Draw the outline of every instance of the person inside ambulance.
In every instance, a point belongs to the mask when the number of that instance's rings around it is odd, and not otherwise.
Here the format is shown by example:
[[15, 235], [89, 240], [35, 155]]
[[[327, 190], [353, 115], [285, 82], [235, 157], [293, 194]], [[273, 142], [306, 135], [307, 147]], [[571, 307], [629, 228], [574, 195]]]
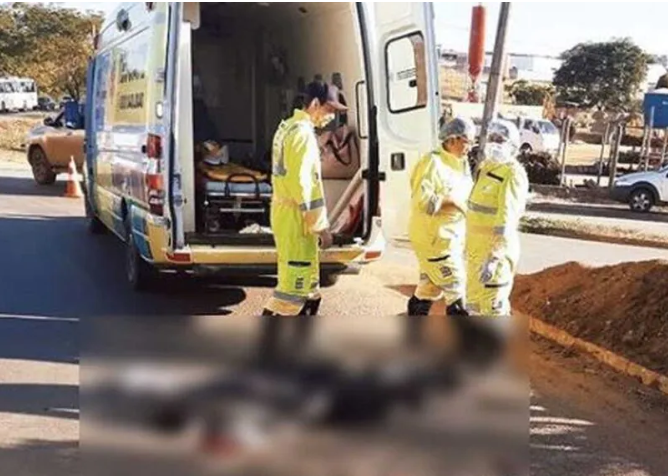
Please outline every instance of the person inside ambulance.
[[496, 119], [490, 123], [484, 157], [476, 172], [476, 179], [468, 204], [466, 257], [467, 261], [467, 309], [472, 317], [476, 316], [485, 321], [492, 317], [496, 328], [498, 323], [503, 330], [505, 321], [511, 317], [510, 296], [520, 255], [519, 224], [526, 207], [529, 191], [529, 182], [524, 166], [517, 161], [520, 143], [519, 131], [513, 123]]
[[269, 352], [277, 341], [280, 328], [286, 316], [302, 316], [296, 321], [298, 337], [305, 340], [311, 324], [308, 317], [317, 315], [321, 300], [319, 292], [319, 250], [331, 247], [333, 239], [330, 230], [321, 174], [321, 157], [314, 128], [322, 128], [333, 120], [337, 111], [343, 111], [347, 108], [338, 101], [338, 88], [320, 81], [315, 81], [306, 86], [304, 108], [296, 110], [290, 118], [281, 122], [274, 136], [272, 148], [272, 175], [273, 189], [271, 215], [271, 225], [277, 249], [278, 284], [263, 313], [263, 329], [261, 346]]
[[446, 314], [450, 316], [465, 315], [465, 265], [464, 260], [467, 202], [473, 185], [468, 160], [468, 151], [475, 138], [475, 125], [469, 119], [457, 117], [449, 121], [441, 121], [439, 135], [442, 145], [439, 149], [423, 156], [414, 168], [411, 178], [411, 212], [409, 226], [409, 237], [419, 263], [420, 280], [415, 292], [408, 303], [407, 338], [409, 345], [418, 344], [421, 339], [424, 316], [428, 315], [434, 302], [444, 298], [447, 306]]

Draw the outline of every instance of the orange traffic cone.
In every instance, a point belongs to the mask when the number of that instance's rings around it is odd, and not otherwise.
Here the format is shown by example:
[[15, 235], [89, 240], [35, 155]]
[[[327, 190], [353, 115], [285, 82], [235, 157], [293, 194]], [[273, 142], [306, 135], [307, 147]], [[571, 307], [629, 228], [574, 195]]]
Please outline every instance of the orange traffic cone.
[[76, 165], [73, 157], [72, 156], [70, 162], [68, 166], [68, 175], [66, 187], [66, 191], [64, 196], [68, 198], [82, 198], [83, 194], [79, 180], [79, 176], [77, 172]]

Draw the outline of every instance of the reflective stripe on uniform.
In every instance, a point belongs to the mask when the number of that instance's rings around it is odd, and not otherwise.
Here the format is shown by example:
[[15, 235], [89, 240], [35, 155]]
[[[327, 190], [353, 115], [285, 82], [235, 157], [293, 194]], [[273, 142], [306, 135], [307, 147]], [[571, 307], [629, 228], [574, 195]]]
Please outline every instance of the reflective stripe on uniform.
[[306, 302], [307, 299], [305, 297], [286, 293], [279, 291], [274, 291], [273, 296], [276, 299], [292, 303], [299, 304]]
[[476, 203], [469, 201], [469, 210], [471, 211], [489, 215], [495, 215], [498, 211], [498, 207], [490, 207], [476, 204]]
[[304, 203], [299, 205], [300, 210], [305, 212], [306, 211], [310, 211], [315, 210], [321, 208], [325, 206], [325, 202], [324, 198], [320, 198], [312, 201], [308, 203]]
[[509, 228], [505, 226], [496, 226], [474, 225], [469, 225], [467, 229], [468, 233], [475, 233], [490, 234], [498, 236], [504, 236], [509, 229]]

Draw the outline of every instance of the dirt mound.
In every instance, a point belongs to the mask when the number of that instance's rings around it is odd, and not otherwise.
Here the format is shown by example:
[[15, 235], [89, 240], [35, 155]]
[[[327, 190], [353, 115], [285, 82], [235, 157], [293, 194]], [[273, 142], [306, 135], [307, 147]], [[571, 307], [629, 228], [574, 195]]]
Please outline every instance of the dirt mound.
[[595, 268], [589, 268], [576, 263], [569, 263], [531, 275], [517, 277], [512, 297], [514, 309], [540, 319], [566, 331], [573, 335], [618, 353], [633, 361], [664, 374], [668, 374], [668, 261], [650, 261]]

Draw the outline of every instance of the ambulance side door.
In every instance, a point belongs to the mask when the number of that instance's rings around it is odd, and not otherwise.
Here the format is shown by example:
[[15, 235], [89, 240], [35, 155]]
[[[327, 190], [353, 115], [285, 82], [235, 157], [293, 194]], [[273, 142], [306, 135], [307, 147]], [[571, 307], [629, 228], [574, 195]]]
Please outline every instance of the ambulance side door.
[[377, 121], [379, 148], [379, 164], [385, 180], [382, 184], [380, 200], [383, 228], [386, 238], [390, 242], [407, 238], [411, 199], [410, 188], [410, 174], [420, 156], [436, 147], [438, 123], [441, 108], [438, 81], [436, 50], [433, 26], [433, 9], [431, 3], [421, 2], [417, 3], [373, 3], [373, 12], [376, 70], [375, 78], [378, 109]]

